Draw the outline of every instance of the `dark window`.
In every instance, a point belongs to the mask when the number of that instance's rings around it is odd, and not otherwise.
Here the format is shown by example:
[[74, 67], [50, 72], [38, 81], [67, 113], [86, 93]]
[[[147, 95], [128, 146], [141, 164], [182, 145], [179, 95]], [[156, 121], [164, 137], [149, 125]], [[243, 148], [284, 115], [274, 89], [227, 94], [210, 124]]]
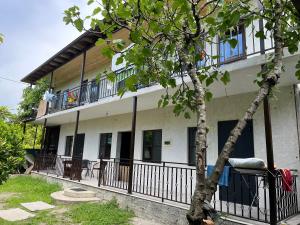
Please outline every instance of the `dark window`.
[[162, 138], [162, 130], [149, 130], [143, 132], [143, 161], [157, 162], [161, 162], [161, 158]]
[[100, 141], [99, 154], [98, 158], [100, 158], [102, 155], [102, 158], [107, 159], [109, 159], [111, 154], [111, 149], [112, 137], [112, 133], [104, 133], [100, 134]]
[[228, 41], [223, 41], [225, 38], [220, 37], [219, 50], [219, 60], [221, 64], [241, 59], [245, 56], [245, 41], [244, 26], [240, 25], [235, 29], [231, 31], [226, 32], [225, 34], [226, 39], [233, 39], [237, 40], [237, 44], [233, 49], [230, 45]]
[[196, 145], [195, 140], [197, 128], [195, 127], [191, 127], [189, 128], [188, 129], [188, 158], [189, 162], [188, 160], [189, 165], [195, 165], [196, 163], [195, 157]]
[[65, 156], [71, 156], [73, 141], [73, 136], [67, 136], [66, 139], [65, 152]]

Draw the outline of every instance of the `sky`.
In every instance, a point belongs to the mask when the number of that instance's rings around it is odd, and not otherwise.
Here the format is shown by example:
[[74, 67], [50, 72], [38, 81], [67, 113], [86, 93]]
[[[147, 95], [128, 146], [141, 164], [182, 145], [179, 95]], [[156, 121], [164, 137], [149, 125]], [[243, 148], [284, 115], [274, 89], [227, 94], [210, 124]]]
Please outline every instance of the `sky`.
[[4, 36], [4, 42], [0, 47], [0, 106], [7, 106], [11, 111], [15, 112], [21, 99], [23, 88], [27, 87], [23, 83], [4, 80], [7, 79], [18, 81], [36, 68], [81, 34], [71, 25], [65, 25], [63, 21], [63, 11], [74, 5], [79, 5], [85, 15], [89, 9], [86, 5], [86, 0], [0, 0], [0, 31]]

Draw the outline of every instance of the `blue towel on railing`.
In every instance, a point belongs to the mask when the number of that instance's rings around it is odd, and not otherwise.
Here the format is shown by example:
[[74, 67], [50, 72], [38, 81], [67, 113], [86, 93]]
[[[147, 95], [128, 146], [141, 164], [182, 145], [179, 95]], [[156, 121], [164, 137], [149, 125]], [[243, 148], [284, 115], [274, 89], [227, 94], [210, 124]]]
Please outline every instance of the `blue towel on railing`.
[[[223, 172], [220, 177], [218, 182], [219, 186], [224, 186], [228, 187], [229, 186], [229, 182], [230, 168], [229, 166], [225, 166]], [[214, 166], [210, 165], [207, 165], [207, 177], [211, 176], [212, 172], [213, 172]]]

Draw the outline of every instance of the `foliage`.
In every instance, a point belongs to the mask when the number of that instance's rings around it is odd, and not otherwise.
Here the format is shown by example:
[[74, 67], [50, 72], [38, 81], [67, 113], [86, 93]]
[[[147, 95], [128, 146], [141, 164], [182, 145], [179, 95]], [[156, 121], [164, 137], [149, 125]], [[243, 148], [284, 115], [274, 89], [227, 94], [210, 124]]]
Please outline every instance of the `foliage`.
[[11, 173], [15, 172], [24, 161], [24, 152], [22, 146], [22, 130], [19, 123], [15, 121], [15, 116], [9, 112], [9, 110], [5, 107], [0, 107], [0, 152], [0, 184], [6, 180]]
[[39, 201], [43, 201], [49, 203], [53, 203], [53, 199], [50, 196], [51, 193], [61, 190], [61, 187], [57, 184], [48, 184], [45, 180], [38, 178], [34, 178], [30, 176], [20, 175], [22, 176], [17, 176], [9, 178], [4, 184], [0, 186], [0, 192], [8, 192], [17, 193], [16, 195], [6, 200], [7, 207], [19, 207], [20, 203], [29, 202]]
[[38, 81], [37, 82], [33, 87], [30, 86], [25, 88], [23, 91], [22, 100], [19, 105], [18, 115], [20, 119], [24, 119], [31, 118], [35, 116], [34, 114], [38, 107], [40, 102], [41, 101], [44, 94], [49, 87], [49, 81], [47, 78], [43, 78]]
[[[27, 123], [26, 128], [26, 132], [24, 137], [23, 146], [24, 149], [40, 149], [41, 145], [42, 133], [42, 125], [35, 125]], [[34, 144], [34, 138], [36, 135], [36, 139]], [[36, 130], [37, 128], [37, 133], [35, 134]]]
[[75, 223], [79, 223], [83, 225], [95, 225], [99, 224], [103, 225], [120, 224], [129, 224], [129, 219], [135, 215], [131, 211], [119, 209], [117, 202], [114, 200], [111, 201], [106, 203], [101, 204], [93, 203], [84, 203], [76, 205], [70, 210], [69, 215]]
[[1, 32], [0, 34], [0, 43], [1, 45], [4, 41], [4, 36]]

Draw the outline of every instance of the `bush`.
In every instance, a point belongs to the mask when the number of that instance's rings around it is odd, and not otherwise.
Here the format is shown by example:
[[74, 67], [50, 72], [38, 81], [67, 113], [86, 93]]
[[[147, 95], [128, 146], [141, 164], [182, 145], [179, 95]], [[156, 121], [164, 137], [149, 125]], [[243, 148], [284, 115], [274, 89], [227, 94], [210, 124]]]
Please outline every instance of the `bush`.
[[25, 153], [22, 147], [22, 131], [19, 124], [1, 119], [0, 120], [0, 184], [7, 180], [9, 175], [15, 172], [24, 162], [24, 157]]

